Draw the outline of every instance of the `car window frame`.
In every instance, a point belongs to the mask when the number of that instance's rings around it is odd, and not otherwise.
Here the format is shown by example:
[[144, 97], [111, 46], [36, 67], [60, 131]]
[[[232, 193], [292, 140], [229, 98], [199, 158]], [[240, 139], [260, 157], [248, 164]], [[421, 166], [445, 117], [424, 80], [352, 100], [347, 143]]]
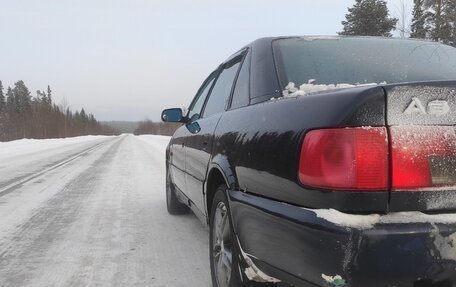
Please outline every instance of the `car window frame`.
[[212, 72], [210, 74], [203, 82], [191, 102], [186, 115], [186, 118], [190, 121], [189, 115], [196, 103], [202, 95], [202, 93], [205, 89], [209, 83], [211, 80], [213, 84], [210, 84], [209, 90], [205, 97], [200, 113], [200, 117], [197, 119], [195, 121], [201, 118], [205, 108], [206, 102], [210, 95], [213, 87], [217, 79], [220, 72], [220, 66]]
[[[235, 78], [230, 95], [228, 102], [227, 109], [224, 111], [233, 110], [234, 110], [245, 107], [250, 105], [251, 101], [250, 94], [250, 85], [251, 79], [250, 75], [251, 69], [251, 62], [252, 60], [250, 48], [246, 48], [242, 50], [241, 50], [240, 54], [244, 53], [243, 54], [243, 58], [242, 58], [240, 66], [235, 77]], [[235, 107], [236, 108], [232, 108], [232, 105], [234, 93], [241, 71], [244, 66], [244, 64], [248, 64], [249, 73], [248, 86], [248, 101], [247, 105]], [[248, 57], [248, 63], [246, 62]]]
[[[199, 118], [205, 118], [222, 113], [227, 111], [229, 106], [231, 105], [231, 100], [235, 85], [238, 75], [242, 67], [242, 64], [245, 57], [245, 52], [248, 48], [244, 48], [233, 55], [220, 65], [218, 69], [216, 70], [217, 72], [216, 78], [212, 84], [212, 85], [207, 97], [206, 96], [205, 102], [203, 106], [201, 115], [203, 115]], [[237, 63], [239, 58], [241, 58], [239, 62], [240, 64], [235, 76], [232, 87], [231, 86], [230, 94], [225, 104], [225, 106], [223, 110], [219, 113], [214, 114], [207, 116], [205, 116], [205, 114], [207, 103], [212, 94], [213, 89], [225, 67], [235, 62]]]

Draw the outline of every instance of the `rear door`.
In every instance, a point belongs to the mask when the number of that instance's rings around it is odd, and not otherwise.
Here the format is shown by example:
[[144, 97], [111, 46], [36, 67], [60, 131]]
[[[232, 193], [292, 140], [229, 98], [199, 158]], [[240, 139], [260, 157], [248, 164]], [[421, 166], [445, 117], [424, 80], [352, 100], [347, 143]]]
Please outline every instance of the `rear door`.
[[221, 66], [218, 76], [210, 91], [209, 97], [206, 101], [201, 117], [193, 119], [189, 125], [192, 134], [187, 139], [185, 144], [186, 148], [186, 181], [187, 189], [191, 199], [200, 211], [204, 213], [205, 207], [204, 201], [203, 186], [206, 176], [208, 165], [211, 158], [211, 153], [213, 146], [217, 142], [213, 135], [216, 127], [223, 113], [226, 109], [232, 92], [234, 82], [244, 55], [244, 50], [232, 57]]

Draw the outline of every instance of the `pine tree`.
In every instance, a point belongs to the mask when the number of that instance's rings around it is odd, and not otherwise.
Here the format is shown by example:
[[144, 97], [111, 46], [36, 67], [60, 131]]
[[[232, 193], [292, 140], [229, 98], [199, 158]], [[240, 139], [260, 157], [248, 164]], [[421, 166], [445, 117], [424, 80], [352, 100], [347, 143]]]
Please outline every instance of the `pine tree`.
[[15, 83], [15, 86], [12, 91], [15, 101], [15, 110], [17, 114], [17, 124], [18, 128], [20, 127], [21, 136], [24, 138], [29, 136], [30, 125], [31, 113], [31, 97], [30, 93], [28, 89], [25, 85], [23, 81], [19, 81]]
[[428, 38], [432, 39], [432, 40], [455, 46], [456, 46], [456, 0], [424, 0], [423, 6], [426, 11], [430, 28]]
[[52, 99], [50, 86], [48, 84], [47, 91], [47, 101], [50, 103], [52, 103]]
[[11, 87], [9, 87], [7, 88], [6, 97], [6, 104], [8, 109], [12, 111], [13, 109], [14, 111], [14, 106], [15, 102], [14, 95], [12, 91]]
[[355, 4], [352, 8], [348, 8], [348, 14], [346, 14], [346, 21], [342, 21], [343, 31], [338, 33], [340, 35], [374, 36], [392, 37], [391, 31], [397, 26], [398, 19], [389, 17], [389, 11], [385, 1], [381, 0], [356, 0]]
[[5, 110], [6, 106], [6, 99], [4, 94], [2, 81], [0, 81], [0, 117], [2, 113]]
[[423, 39], [427, 38], [429, 32], [429, 28], [427, 24], [428, 18], [429, 18], [429, 14], [424, 12], [423, 8], [423, 4], [424, 0], [414, 0], [413, 14], [410, 37], [413, 38], [418, 38]]
[[5, 140], [6, 138], [6, 133], [7, 135], [6, 128], [7, 125], [6, 120], [6, 100], [4, 95], [2, 82], [0, 80], [0, 141]]
[[5, 139], [9, 140], [18, 138], [17, 137], [16, 121], [15, 102], [16, 102], [11, 87], [8, 87], [5, 95], [6, 97], [6, 128], [5, 126], [6, 134]]
[[79, 113], [82, 122], [85, 122], [87, 120], [87, 116], [85, 111], [84, 108], [82, 108], [80, 114]]
[[442, 11], [443, 5], [442, 0], [425, 0], [423, 4], [429, 13], [430, 17], [430, 21], [432, 26], [430, 33], [430, 38], [435, 41], [439, 41], [441, 37], [442, 17]]
[[442, 35], [443, 37], [442, 41], [447, 44], [456, 47], [456, 0], [448, 0], [446, 3], [444, 13], [442, 17], [443, 25], [443, 31]]
[[16, 106], [15, 105], [16, 111], [20, 114], [25, 114], [30, 109], [31, 97], [30, 93], [28, 89], [25, 85], [23, 81], [19, 81], [15, 83], [15, 86], [12, 91], [14, 95]]

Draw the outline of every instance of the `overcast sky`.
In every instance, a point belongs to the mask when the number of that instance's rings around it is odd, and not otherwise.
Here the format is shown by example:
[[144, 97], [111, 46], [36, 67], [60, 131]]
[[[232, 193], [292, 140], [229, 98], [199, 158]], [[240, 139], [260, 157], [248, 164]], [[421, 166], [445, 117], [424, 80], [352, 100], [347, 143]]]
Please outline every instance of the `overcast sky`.
[[[83, 107], [99, 120], [141, 120], [147, 118], [157, 121], [163, 108], [187, 106], [205, 77], [225, 59], [244, 45], [260, 37], [286, 35], [333, 35], [342, 29], [341, 22], [354, 0], [298, 0], [287, 1], [251, 0], [212, 1], [206, 0], [179, 1], [165, 0], [80, 0], [76, 1], [58, 0], [1, 1], [0, 20], [0, 79], [5, 86], [12, 86], [18, 80], [23, 80], [34, 96], [36, 90], [43, 90], [50, 85], [57, 104], [65, 99], [73, 110]], [[391, 15], [399, 17], [401, 0], [388, 0]], [[403, 0], [410, 12], [414, 0]]]

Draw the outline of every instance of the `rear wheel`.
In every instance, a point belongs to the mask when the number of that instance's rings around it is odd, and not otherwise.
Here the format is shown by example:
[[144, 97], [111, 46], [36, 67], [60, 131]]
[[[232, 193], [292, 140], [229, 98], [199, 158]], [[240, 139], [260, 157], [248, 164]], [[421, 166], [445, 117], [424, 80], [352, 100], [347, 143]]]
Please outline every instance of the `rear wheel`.
[[227, 188], [225, 185], [221, 185], [216, 192], [213, 201], [210, 222], [210, 262], [212, 282], [214, 287], [235, 287], [242, 286], [241, 274], [241, 270], [239, 266], [239, 251], [235, 240], [235, 236], [232, 225], [227, 198], [225, 193]]
[[175, 194], [174, 185], [171, 181], [170, 175], [168, 171], [167, 170], [166, 181], [166, 197], [167, 207], [168, 213], [175, 215], [180, 214], [184, 214], [188, 213], [189, 209], [186, 205], [180, 202]]

